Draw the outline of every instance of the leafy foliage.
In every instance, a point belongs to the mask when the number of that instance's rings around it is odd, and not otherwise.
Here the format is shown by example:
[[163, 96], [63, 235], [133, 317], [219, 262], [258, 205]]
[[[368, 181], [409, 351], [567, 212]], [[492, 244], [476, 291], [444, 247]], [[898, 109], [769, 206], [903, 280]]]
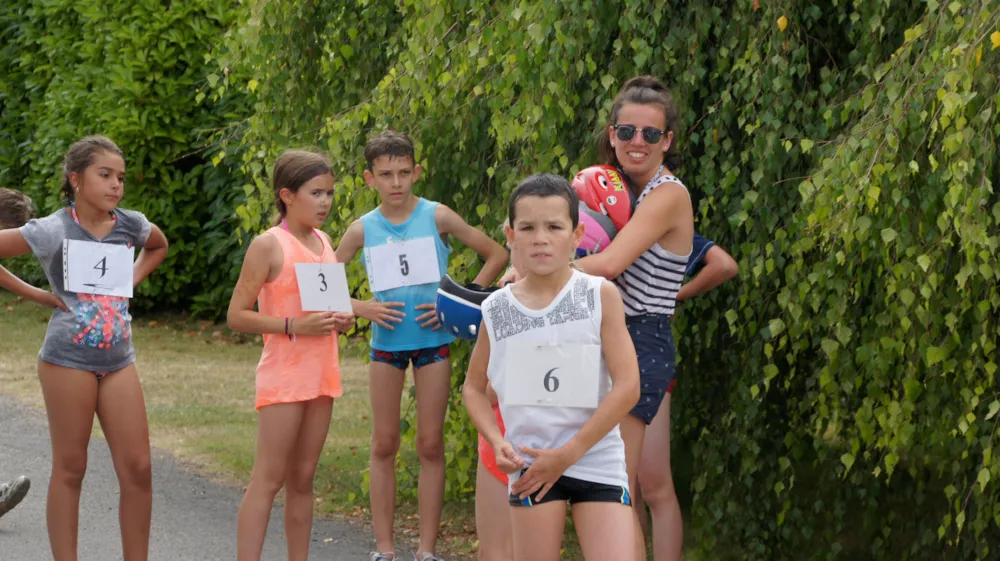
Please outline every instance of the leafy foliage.
[[[170, 202], [182, 211], [174, 238], [195, 240], [183, 256], [194, 264], [229, 259], [209, 283], [168, 276], [155, 291], [197, 293], [200, 305], [219, 308], [239, 257], [228, 247], [216, 256], [201, 251], [229, 238], [223, 225], [234, 203], [244, 237], [266, 225], [272, 202], [266, 175], [279, 151], [290, 146], [316, 146], [334, 156], [340, 187], [331, 230], [335, 237], [378, 200], [361, 179], [364, 139], [386, 126], [412, 135], [426, 171], [417, 189], [499, 237], [506, 193], [528, 172], [550, 171], [569, 175], [595, 161], [594, 143], [619, 84], [635, 74], [655, 74], [670, 84], [683, 109], [680, 145], [688, 163], [676, 172], [696, 190], [699, 230], [728, 249], [741, 262], [741, 279], [681, 307], [675, 324], [683, 362], [674, 407], [675, 447], [691, 453], [693, 479], [677, 483], [695, 493], [688, 523], [699, 547], [716, 558], [761, 559], [989, 559], [1000, 545], [1000, 462], [994, 452], [1000, 409], [996, 357], [1000, 309], [1000, 214], [997, 104], [1000, 100], [1000, 2], [858, 0], [829, 2], [648, 3], [636, 0], [498, 1], [285, 0], [247, 3], [233, 26], [228, 4], [202, 0], [181, 6], [80, 8], [65, 1], [17, 1], [0, 9], [3, 126], [0, 138], [0, 179], [54, 197], [56, 158], [88, 123], [99, 123], [128, 148], [135, 206], [160, 219], [167, 202], [144, 185], [171, 185]], [[447, 423], [450, 498], [469, 497], [476, 457], [475, 436], [455, 392]], [[173, 160], [197, 145], [204, 129], [213, 129], [212, 167], [182, 166]], [[452, 259], [452, 275], [468, 281], [480, 266], [472, 250], [458, 249]], [[183, 213], [209, 213], [215, 241], [186, 235], [184, 228], [205, 224]], [[173, 39], [180, 13], [203, 23], [184, 29], [200, 40]], [[368, 295], [360, 263], [348, 268], [359, 298]], [[405, 465], [401, 491], [415, 494], [414, 466]], [[456, 369], [460, 370], [470, 348], [455, 344]], [[226, 28], [225, 34], [202, 66], [202, 51]], [[412, 440], [412, 411], [402, 427]], [[97, 80], [118, 84], [111, 95]]]
[[[193, 309], [215, 313], [224, 307], [237, 273], [240, 256], [233, 234], [233, 210], [244, 194], [230, 188], [230, 174], [226, 168], [207, 165], [201, 154], [210, 130], [235, 119], [246, 108], [239, 105], [197, 106], [193, 101], [195, 87], [206, 81], [205, 52], [236, 19], [233, 3], [220, 0], [163, 3], [150, 0], [122, 3], [82, 3], [63, 0], [13, 0], [0, 7], [0, 35], [4, 57], [0, 69], [0, 183], [16, 186], [32, 196], [43, 215], [61, 206], [62, 157], [70, 143], [87, 134], [100, 133], [111, 137], [125, 151], [127, 171], [125, 207], [140, 210], [161, 227], [172, 244], [162, 268], [138, 289], [137, 306], [190, 307], [196, 294], [202, 303]], [[33, 280], [41, 281], [36, 269]]]
[[[683, 360], [675, 428], [680, 443], [693, 451], [694, 531], [702, 548], [744, 559], [835, 558], [928, 559], [942, 555], [986, 559], [997, 548], [1000, 523], [994, 436], [1000, 420], [995, 358], [998, 322], [998, 164], [996, 112], [1000, 59], [989, 38], [1000, 26], [1000, 4], [873, 1], [657, 5], [637, 1], [499, 2], [368, 1], [327, 3], [292, 0], [261, 4], [219, 55], [254, 96], [257, 110], [241, 140], [246, 146], [267, 146], [243, 159], [250, 199], [240, 213], [249, 231], [264, 223], [270, 199], [262, 175], [278, 150], [289, 145], [317, 145], [331, 152], [339, 167], [339, 214], [331, 228], [335, 234], [377, 202], [360, 180], [364, 138], [384, 126], [405, 130], [417, 140], [419, 161], [428, 169], [420, 193], [450, 205], [488, 232], [498, 233], [507, 192], [527, 173], [543, 170], [569, 175], [594, 161], [594, 135], [604, 125], [616, 87], [633, 74], [650, 73], [666, 79], [682, 103], [686, 130], [678, 137], [689, 164], [678, 172], [698, 191], [699, 229], [729, 249], [742, 264], [741, 281], [683, 306], [676, 323]], [[474, 435], [455, 397], [449, 422], [450, 494], [468, 495], [475, 455]], [[478, 262], [467, 249], [453, 259], [453, 271], [469, 279]], [[350, 271], [359, 286], [361, 269]]]

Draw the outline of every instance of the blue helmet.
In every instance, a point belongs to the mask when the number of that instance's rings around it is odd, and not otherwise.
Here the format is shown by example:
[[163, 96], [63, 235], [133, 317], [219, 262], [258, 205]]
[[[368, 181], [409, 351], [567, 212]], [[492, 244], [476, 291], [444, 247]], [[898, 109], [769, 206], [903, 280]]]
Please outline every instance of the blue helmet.
[[443, 329], [454, 336], [468, 340], [476, 340], [480, 324], [482, 319], [481, 306], [485, 299], [498, 288], [485, 288], [475, 284], [463, 286], [457, 284], [446, 274], [441, 280], [437, 293], [436, 309], [439, 321]]

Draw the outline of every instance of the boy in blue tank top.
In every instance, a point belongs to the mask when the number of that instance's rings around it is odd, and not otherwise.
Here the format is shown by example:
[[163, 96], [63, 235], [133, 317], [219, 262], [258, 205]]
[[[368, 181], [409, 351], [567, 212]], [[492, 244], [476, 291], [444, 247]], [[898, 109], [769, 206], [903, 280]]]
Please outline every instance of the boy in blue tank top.
[[509, 255], [503, 247], [446, 206], [414, 195], [411, 187], [419, 179], [421, 167], [415, 163], [414, 145], [406, 135], [388, 130], [371, 139], [365, 147], [365, 182], [379, 192], [380, 205], [349, 226], [336, 250], [337, 262], [348, 263], [361, 249], [373, 298], [366, 301], [352, 300], [354, 315], [372, 321], [370, 393], [373, 423], [370, 463], [370, 494], [376, 549], [371, 556], [372, 561], [386, 561], [397, 559], [392, 535], [396, 488], [394, 465], [400, 441], [400, 403], [406, 368], [413, 364], [417, 401], [417, 450], [421, 464], [418, 485], [420, 530], [419, 545], [414, 556], [417, 561], [438, 560], [434, 554], [440, 520], [445, 480], [445, 466], [443, 425], [449, 399], [451, 370], [449, 345], [454, 338], [439, 326], [435, 309], [436, 295], [440, 280], [447, 270], [450, 247], [447, 242], [449, 234], [477, 252], [486, 261], [474, 282], [489, 287], [504, 268]]

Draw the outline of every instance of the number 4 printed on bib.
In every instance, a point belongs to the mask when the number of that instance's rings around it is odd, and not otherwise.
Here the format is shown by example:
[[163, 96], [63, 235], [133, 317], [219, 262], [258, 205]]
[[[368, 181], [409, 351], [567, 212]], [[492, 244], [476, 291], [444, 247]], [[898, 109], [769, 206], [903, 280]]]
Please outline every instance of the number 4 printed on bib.
[[78, 293], [133, 298], [133, 279], [134, 249], [123, 245], [108, 244], [79, 240], [63, 240], [63, 276], [64, 286], [67, 291]]

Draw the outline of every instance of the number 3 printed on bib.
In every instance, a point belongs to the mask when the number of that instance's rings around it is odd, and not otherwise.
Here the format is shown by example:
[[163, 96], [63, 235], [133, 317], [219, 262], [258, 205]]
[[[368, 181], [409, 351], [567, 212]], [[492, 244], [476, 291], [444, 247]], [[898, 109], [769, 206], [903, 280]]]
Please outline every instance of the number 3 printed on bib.
[[600, 396], [601, 347], [597, 345], [564, 345], [556, 346], [531, 344], [526, 342], [511, 341], [508, 345], [505, 378], [505, 402], [509, 405], [597, 408]]
[[337, 312], [348, 312], [352, 310], [344, 263], [295, 263], [297, 282], [303, 311], [308, 312], [326, 311]]
[[67, 291], [78, 293], [133, 298], [133, 279], [134, 249], [126, 246], [78, 240], [63, 240], [63, 276], [64, 286]]

